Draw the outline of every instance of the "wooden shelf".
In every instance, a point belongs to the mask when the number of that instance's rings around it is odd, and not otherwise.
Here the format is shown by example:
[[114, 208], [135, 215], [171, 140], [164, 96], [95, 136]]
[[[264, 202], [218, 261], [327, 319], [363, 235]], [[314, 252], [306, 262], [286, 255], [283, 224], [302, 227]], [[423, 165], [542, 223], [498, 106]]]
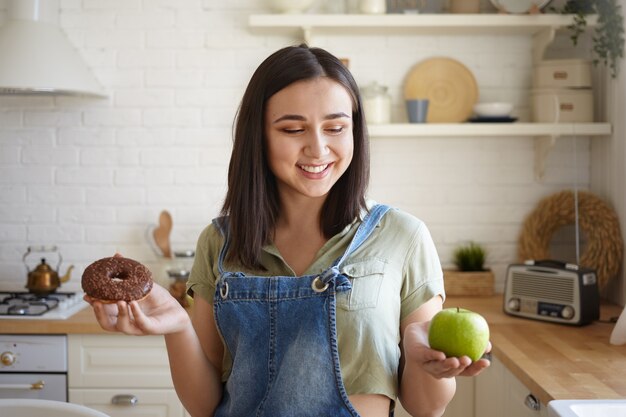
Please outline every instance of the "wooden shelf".
[[535, 141], [535, 157], [534, 170], [536, 179], [541, 180], [544, 176], [547, 157], [559, 137], [572, 137], [583, 136], [587, 137], [608, 136], [612, 134], [612, 126], [608, 123], [473, 123], [440, 124], [430, 123], [432, 124], [396, 124], [374, 125], [368, 126], [369, 135], [374, 139], [383, 138], [460, 137], [532, 137]]
[[394, 137], [398, 138], [435, 137], [468, 137], [521, 136], [530, 137], [553, 136], [606, 136], [612, 133], [611, 124], [607, 123], [486, 123], [428, 123], [426, 124], [385, 124], [368, 126], [370, 137], [377, 138]]
[[[286, 31], [301, 37], [306, 43], [311, 43], [314, 33], [339, 34], [428, 34], [432, 35], [503, 34], [520, 34], [533, 35], [537, 49], [542, 53], [546, 43], [551, 42], [555, 31], [573, 23], [574, 15], [549, 14], [527, 15], [501, 14], [486, 14], [389, 14], [377, 15], [355, 14], [265, 14], [249, 16], [249, 26], [253, 28], [262, 28]], [[589, 16], [587, 20], [588, 28], [597, 24], [597, 16]]]

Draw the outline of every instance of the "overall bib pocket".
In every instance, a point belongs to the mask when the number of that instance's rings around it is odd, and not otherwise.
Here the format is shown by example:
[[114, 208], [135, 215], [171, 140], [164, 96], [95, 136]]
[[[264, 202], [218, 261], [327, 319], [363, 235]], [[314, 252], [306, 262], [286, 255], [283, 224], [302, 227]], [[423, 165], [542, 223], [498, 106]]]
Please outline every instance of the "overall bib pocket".
[[364, 258], [352, 262], [341, 267], [341, 273], [348, 277], [352, 286], [351, 290], [346, 292], [337, 294], [337, 307], [347, 310], [356, 310], [368, 308], [376, 308], [384, 275], [386, 263], [384, 260], [377, 258]]

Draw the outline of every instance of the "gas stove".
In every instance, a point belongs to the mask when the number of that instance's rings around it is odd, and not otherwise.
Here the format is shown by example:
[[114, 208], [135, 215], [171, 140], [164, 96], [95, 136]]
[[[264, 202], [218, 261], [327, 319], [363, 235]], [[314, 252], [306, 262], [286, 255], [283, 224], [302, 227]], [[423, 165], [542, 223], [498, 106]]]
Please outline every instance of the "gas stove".
[[83, 293], [56, 292], [43, 296], [34, 294], [27, 292], [0, 292], [0, 319], [16, 319], [65, 320], [84, 308], [88, 305], [83, 299]]

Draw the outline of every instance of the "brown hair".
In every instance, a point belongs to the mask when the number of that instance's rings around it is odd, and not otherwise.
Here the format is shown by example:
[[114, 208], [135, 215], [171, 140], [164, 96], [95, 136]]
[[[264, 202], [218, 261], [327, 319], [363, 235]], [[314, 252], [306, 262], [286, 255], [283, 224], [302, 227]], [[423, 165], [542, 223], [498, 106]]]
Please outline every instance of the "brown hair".
[[326, 237], [330, 238], [356, 219], [361, 209], [365, 207], [365, 194], [369, 179], [369, 144], [358, 86], [348, 69], [334, 56], [321, 48], [311, 48], [303, 44], [279, 49], [262, 62], [253, 75], [242, 98], [235, 121], [234, 132], [234, 143], [229, 166], [228, 179], [228, 188], [221, 214], [229, 216], [229, 246], [226, 258], [232, 261], [237, 260], [246, 267], [259, 268], [262, 247], [271, 241], [280, 206], [275, 176], [271, 171], [266, 160], [264, 118], [267, 102], [274, 94], [295, 82], [320, 77], [328, 77], [342, 85], [350, 94], [353, 104], [352, 114], [354, 149], [352, 160], [347, 170], [329, 192], [322, 210], [320, 227]]

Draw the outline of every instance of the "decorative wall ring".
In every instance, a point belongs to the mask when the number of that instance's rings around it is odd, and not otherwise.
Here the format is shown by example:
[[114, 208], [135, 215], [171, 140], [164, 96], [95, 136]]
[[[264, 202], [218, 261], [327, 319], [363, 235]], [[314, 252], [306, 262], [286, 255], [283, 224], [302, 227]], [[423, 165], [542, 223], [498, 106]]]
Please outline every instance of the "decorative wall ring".
[[[578, 191], [578, 207], [579, 227], [587, 238], [586, 246], [580, 256], [580, 266], [595, 269], [601, 291], [606, 286], [609, 280], [617, 275], [622, 264], [623, 254], [623, 244], [618, 217], [614, 210], [601, 199], [590, 192]], [[529, 260], [552, 259], [549, 252], [549, 246], [553, 235], [561, 227], [575, 224], [575, 200], [574, 191], [566, 190], [554, 194], [542, 199], [524, 221], [518, 244], [518, 256], [521, 261]]]

